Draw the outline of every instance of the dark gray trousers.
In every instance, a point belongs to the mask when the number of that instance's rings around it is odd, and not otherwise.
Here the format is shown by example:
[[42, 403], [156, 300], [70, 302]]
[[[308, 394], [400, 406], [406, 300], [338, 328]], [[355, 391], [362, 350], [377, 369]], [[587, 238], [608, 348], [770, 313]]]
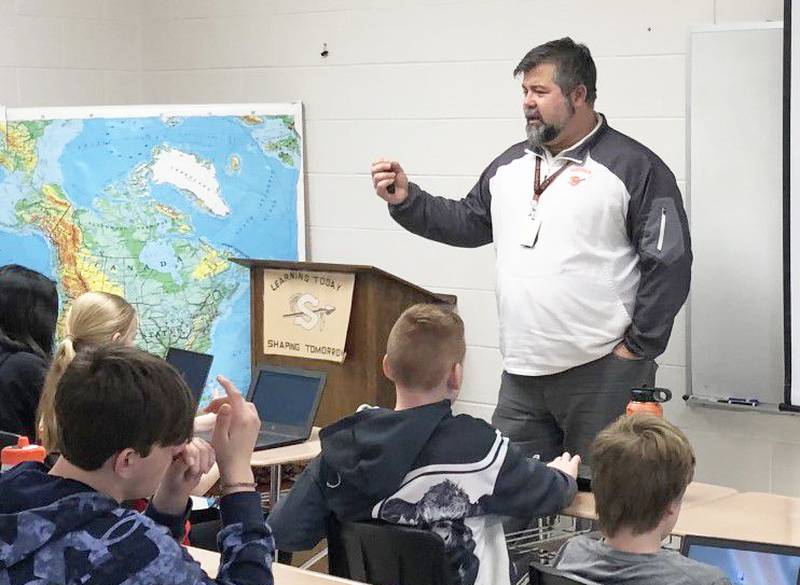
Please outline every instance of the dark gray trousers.
[[491, 423], [529, 456], [539, 455], [541, 461], [549, 461], [567, 451], [573, 454], [580, 454], [584, 463], [589, 464], [589, 446], [597, 433], [624, 412], [630, 397], [630, 389], [639, 386], [654, 386], [657, 366], [653, 360], [628, 360], [610, 354], [597, 360], [556, 374], [541, 376], [522, 376], [503, 372], [497, 405]]

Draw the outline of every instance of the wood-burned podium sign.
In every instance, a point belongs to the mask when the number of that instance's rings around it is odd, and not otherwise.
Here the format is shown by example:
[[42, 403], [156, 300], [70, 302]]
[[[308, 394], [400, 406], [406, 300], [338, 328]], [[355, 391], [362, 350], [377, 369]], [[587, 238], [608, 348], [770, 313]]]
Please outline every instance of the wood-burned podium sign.
[[354, 273], [322, 272], [297, 270], [265, 269], [263, 273], [264, 279], [264, 318], [263, 337], [265, 354], [324, 360], [342, 363], [346, 357], [344, 351], [350, 317], [355, 278]]

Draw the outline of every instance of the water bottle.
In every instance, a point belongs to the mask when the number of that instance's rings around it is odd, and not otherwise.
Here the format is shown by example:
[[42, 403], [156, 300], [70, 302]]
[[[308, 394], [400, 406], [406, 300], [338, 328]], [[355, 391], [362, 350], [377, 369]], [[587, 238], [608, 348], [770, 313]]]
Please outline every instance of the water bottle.
[[20, 436], [16, 446], [10, 446], [3, 448], [0, 452], [0, 472], [4, 472], [17, 464], [28, 461], [44, 462], [46, 455], [44, 447], [37, 445], [31, 445], [27, 436]]
[[631, 415], [635, 413], [642, 412], [649, 413], [663, 418], [663, 410], [662, 403], [668, 401], [672, 398], [672, 394], [670, 390], [665, 388], [653, 388], [639, 387], [631, 390], [631, 399], [626, 408], [626, 414]]

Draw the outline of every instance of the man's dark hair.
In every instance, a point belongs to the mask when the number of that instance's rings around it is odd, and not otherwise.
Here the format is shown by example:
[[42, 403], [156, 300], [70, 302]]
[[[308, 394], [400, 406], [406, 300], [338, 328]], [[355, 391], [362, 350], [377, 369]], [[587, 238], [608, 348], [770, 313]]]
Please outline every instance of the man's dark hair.
[[592, 105], [596, 98], [596, 68], [588, 47], [582, 44], [576, 44], [569, 36], [561, 39], [550, 41], [534, 48], [525, 55], [514, 70], [514, 76], [525, 74], [536, 67], [544, 63], [555, 64], [555, 81], [565, 96], [572, 92], [578, 85], [585, 85], [587, 92], [586, 101]]
[[61, 453], [69, 462], [87, 471], [99, 469], [109, 457], [126, 448], [131, 448], [145, 458], [154, 445], [164, 446], [177, 445], [187, 442], [193, 434], [194, 403], [189, 389], [180, 373], [164, 360], [138, 349], [115, 344], [81, 351], [67, 367], [57, 386], [55, 396], [55, 412]]
[[58, 312], [58, 295], [55, 282], [37, 271], [15, 264], [10, 264], [0, 267], [0, 345], [14, 351], [24, 351], [38, 355], [48, 360], [52, 353]]

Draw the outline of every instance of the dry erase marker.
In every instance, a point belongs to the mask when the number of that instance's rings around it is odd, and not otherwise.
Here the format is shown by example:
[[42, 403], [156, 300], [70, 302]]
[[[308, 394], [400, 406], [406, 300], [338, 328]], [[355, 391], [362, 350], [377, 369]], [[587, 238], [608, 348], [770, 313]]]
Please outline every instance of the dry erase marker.
[[759, 399], [745, 398], [730, 397], [726, 399], [719, 399], [718, 402], [723, 403], [737, 405], [748, 406], [752, 406], [754, 407], [759, 405]]

